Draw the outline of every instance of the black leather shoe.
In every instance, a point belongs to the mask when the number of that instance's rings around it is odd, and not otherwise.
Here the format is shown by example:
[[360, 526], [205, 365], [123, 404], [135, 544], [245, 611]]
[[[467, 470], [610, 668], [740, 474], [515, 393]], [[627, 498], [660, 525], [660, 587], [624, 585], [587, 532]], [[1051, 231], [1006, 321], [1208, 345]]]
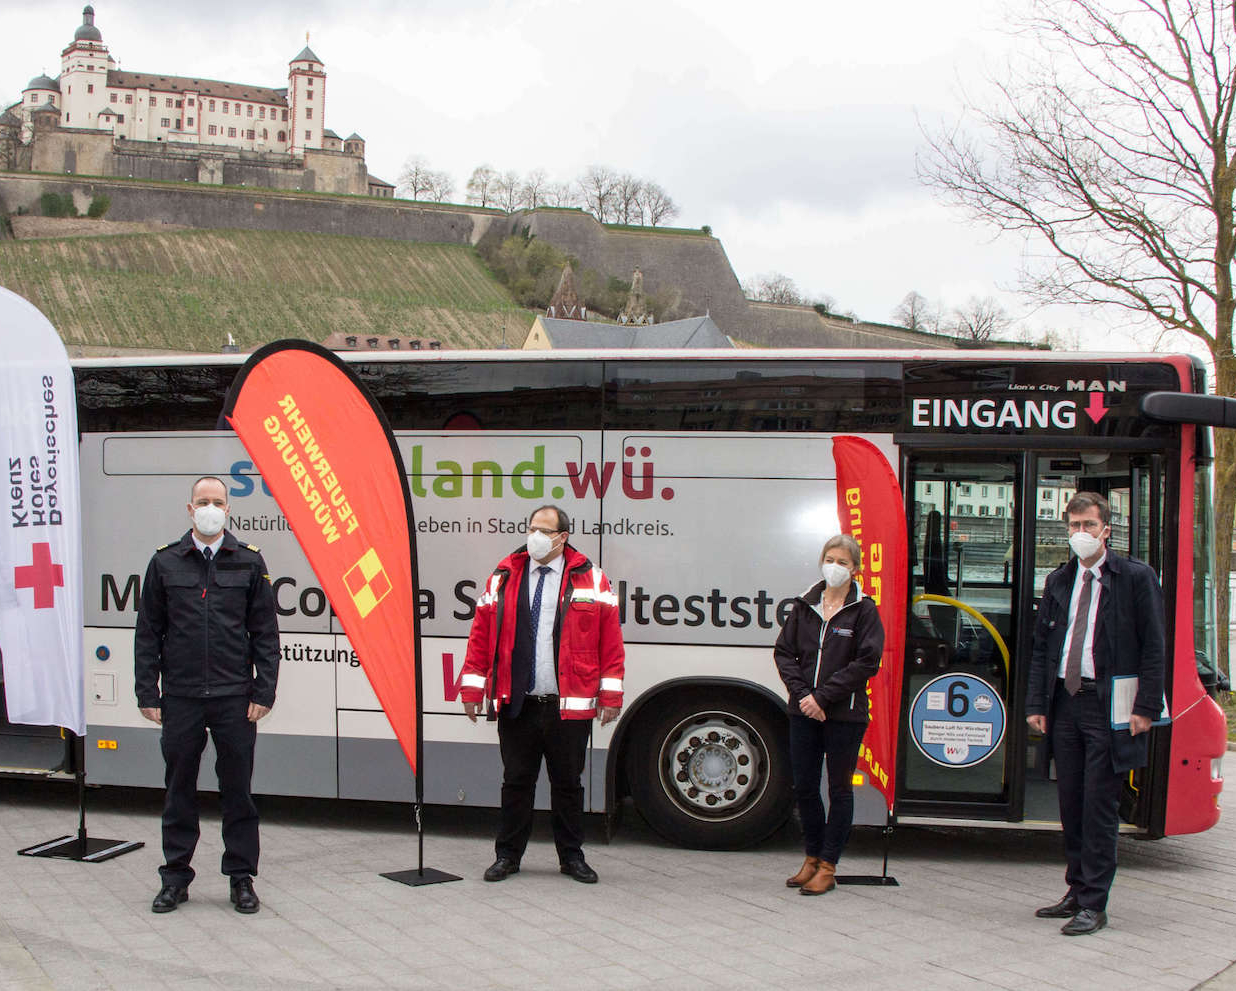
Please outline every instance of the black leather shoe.
[[1035, 916], [1039, 918], [1071, 918], [1081, 910], [1073, 893], [1069, 892], [1058, 902], [1052, 905], [1036, 909]]
[[230, 899], [236, 911], [245, 914], [253, 914], [259, 911], [260, 901], [254, 889], [252, 879], [248, 877], [232, 878], [231, 885]]
[[154, 898], [151, 908], [152, 912], [160, 914], [175, 911], [178, 905], [187, 901], [188, 897], [187, 887], [173, 884], [165, 884]]
[[1072, 936], [1093, 933], [1105, 927], [1107, 923], [1107, 916], [1103, 910], [1081, 909], [1072, 920], [1064, 925], [1061, 930], [1063, 934]]
[[484, 880], [488, 882], [499, 882], [514, 874], [519, 873], [520, 869], [519, 863], [505, 857], [498, 857], [495, 861], [484, 873]]
[[591, 884], [598, 883], [598, 874], [586, 863], [584, 859], [580, 858], [562, 863], [560, 867], [560, 872], [579, 882]]

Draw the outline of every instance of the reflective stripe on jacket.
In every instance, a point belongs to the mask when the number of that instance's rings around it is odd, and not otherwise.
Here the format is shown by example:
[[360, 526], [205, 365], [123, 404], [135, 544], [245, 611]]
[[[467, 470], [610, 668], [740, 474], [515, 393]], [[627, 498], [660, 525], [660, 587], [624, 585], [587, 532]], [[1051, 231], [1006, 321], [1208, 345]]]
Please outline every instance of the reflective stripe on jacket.
[[[564, 572], [554, 624], [554, 639], [561, 717], [565, 719], [592, 719], [600, 706], [617, 708], [622, 706], [625, 655], [619, 620], [618, 600], [603, 572], [569, 544], [564, 549]], [[479, 704], [488, 696], [497, 711], [511, 700], [511, 659], [514, 646], [519, 589], [530, 559], [526, 549], [518, 549], [501, 562], [490, 577], [477, 601], [460, 684], [462, 702]]]

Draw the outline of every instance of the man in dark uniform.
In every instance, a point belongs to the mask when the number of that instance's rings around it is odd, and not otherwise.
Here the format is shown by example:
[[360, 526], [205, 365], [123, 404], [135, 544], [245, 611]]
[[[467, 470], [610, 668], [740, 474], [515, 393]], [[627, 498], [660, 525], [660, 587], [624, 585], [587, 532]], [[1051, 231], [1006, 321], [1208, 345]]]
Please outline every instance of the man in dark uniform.
[[158, 548], [146, 572], [135, 633], [135, 689], [142, 716], [161, 725], [166, 792], [162, 826], [165, 863], [160, 869], [162, 885], [151, 906], [155, 913], [171, 912], [187, 899], [187, 889], [195, 875], [190, 863], [200, 834], [197, 795], [198, 772], [208, 729], [216, 749], [224, 851], [221, 870], [231, 881], [231, 900], [237, 912], [252, 914], [260, 908], [251, 877], [257, 873], [259, 850], [258, 813], [250, 793], [257, 723], [274, 705], [279, 656], [279, 638], [274, 597], [266, 566], [256, 546], [240, 544], [225, 528], [229, 510], [226, 487], [219, 478], [206, 476], [193, 483], [188, 511], [193, 527], [178, 542]]
[[1038, 611], [1028, 683], [1027, 718], [1031, 730], [1046, 734], [1055, 763], [1061, 820], [1064, 834], [1068, 891], [1059, 902], [1036, 910], [1039, 917], [1068, 919], [1061, 931], [1068, 936], [1094, 933], [1107, 925], [1106, 904], [1116, 868], [1121, 782], [1130, 770], [1147, 764], [1149, 730], [1162, 709], [1165, 673], [1164, 615], [1161, 589], [1154, 571], [1143, 562], [1117, 555], [1105, 546], [1111, 532], [1108, 500], [1094, 492], [1079, 492], [1069, 501], [1065, 512], [1074, 558], [1048, 576]]

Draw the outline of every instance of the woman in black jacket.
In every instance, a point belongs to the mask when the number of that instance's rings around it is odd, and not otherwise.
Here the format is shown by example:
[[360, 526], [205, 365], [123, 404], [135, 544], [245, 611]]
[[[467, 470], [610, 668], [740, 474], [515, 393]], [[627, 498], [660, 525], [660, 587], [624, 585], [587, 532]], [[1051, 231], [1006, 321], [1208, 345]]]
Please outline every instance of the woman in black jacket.
[[[854, 803], [852, 780], [869, 717], [866, 681], [878, 672], [885, 636], [875, 603], [864, 595], [856, 579], [861, 569], [861, 549], [852, 537], [842, 534], [827, 540], [820, 555], [821, 580], [797, 598], [774, 647], [774, 658], [789, 695], [790, 751], [795, 795], [802, 823], [806, 858], [799, 872], [786, 880], [787, 887], [797, 887], [803, 895], [820, 895], [834, 889], [836, 864], [844, 848], [852, 824]], [[830, 806], [826, 815], [821, 797], [821, 770], [827, 762]]]

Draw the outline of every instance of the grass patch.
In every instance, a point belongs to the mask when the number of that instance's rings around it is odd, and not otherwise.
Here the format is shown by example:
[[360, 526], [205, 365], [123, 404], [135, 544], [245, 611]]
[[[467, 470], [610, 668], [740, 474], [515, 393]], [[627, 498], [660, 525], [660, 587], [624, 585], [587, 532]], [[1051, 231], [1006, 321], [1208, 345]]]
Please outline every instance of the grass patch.
[[1236, 742], [1236, 692], [1220, 692], [1218, 698], [1220, 704], [1224, 711], [1227, 720], [1228, 738], [1228, 742]]
[[303, 233], [217, 230], [190, 230], [144, 234], [0, 242], [0, 283], [29, 300], [46, 314], [68, 345], [217, 352], [230, 332], [243, 350], [287, 336], [321, 341], [334, 331], [367, 336], [435, 338], [448, 348], [487, 348], [500, 344], [505, 324], [509, 343], [521, 345], [533, 316], [516, 305], [470, 247]]

